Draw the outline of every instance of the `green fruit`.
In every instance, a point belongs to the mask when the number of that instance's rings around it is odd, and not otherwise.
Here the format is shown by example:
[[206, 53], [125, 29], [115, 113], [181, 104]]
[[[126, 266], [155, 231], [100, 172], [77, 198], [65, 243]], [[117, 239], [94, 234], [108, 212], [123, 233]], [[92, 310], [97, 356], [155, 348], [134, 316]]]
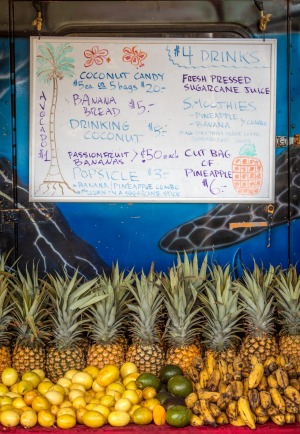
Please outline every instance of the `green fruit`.
[[167, 386], [168, 392], [174, 395], [182, 398], [186, 398], [189, 394], [193, 392], [193, 386], [191, 381], [187, 378], [182, 375], [175, 375], [168, 381]]
[[193, 413], [191, 409], [189, 409], [184, 406], [179, 405], [170, 408], [167, 410], [166, 419], [167, 423], [172, 426], [177, 427], [184, 427], [188, 425], [190, 420]]
[[174, 365], [170, 364], [168, 365], [166, 365], [161, 368], [159, 377], [163, 383], [168, 383], [169, 379], [176, 375], [181, 375], [183, 374], [181, 369], [178, 365]]
[[160, 379], [153, 374], [151, 373], [143, 373], [138, 376], [136, 380], [136, 384], [138, 388], [139, 389], [143, 390], [147, 387], [152, 387], [156, 389], [157, 391], [159, 388], [161, 383]]
[[185, 399], [178, 397], [179, 396], [174, 396], [170, 395], [170, 397], [163, 402], [165, 403], [162, 404], [166, 411], [170, 408], [176, 406], [186, 406]]
[[161, 404], [165, 404], [163, 403], [168, 400], [168, 399], [172, 397], [172, 396], [169, 392], [165, 391], [162, 391], [158, 392], [156, 396], [154, 397], [159, 400]]

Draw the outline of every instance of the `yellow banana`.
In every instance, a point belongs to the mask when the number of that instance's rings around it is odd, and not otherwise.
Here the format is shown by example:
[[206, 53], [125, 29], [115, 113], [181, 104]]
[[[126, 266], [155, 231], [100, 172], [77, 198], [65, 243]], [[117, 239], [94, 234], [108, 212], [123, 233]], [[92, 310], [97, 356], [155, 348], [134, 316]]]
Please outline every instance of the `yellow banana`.
[[250, 389], [248, 392], [248, 399], [252, 410], [256, 409], [260, 404], [260, 397], [259, 393], [257, 389]]
[[219, 393], [223, 393], [225, 392], [228, 385], [228, 384], [223, 381], [220, 381], [218, 387], [218, 391]]
[[297, 379], [298, 377], [297, 371], [294, 369], [290, 369], [292, 370], [288, 370], [287, 373], [289, 380], [290, 382], [291, 380], [292, 379]]
[[253, 410], [254, 413], [257, 417], [268, 416], [267, 411], [268, 410], [264, 409], [261, 405], [259, 406], [254, 409]]
[[273, 402], [275, 406], [279, 409], [280, 413], [284, 414], [285, 412], [285, 403], [283, 399], [283, 398], [277, 388], [270, 388], [270, 390], [269, 391]]
[[259, 424], [264, 424], [269, 420], [269, 416], [267, 415], [265, 416], [257, 416], [256, 419], [256, 423]]
[[207, 370], [208, 374], [209, 377], [213, 371], [213, 370], [217, 368], [217, 364], [215, 354], [211, 352], [207, 352], [205, 359], [205, 369]]
[[199, 374], [199, 384], [202, 389], [204, 389], [206, 388], [209, 376], [209, 375], [206, 369], [202, 370]]
[[215, 403], [211, 402], [209, 404], [209, 408], [214, 418], [218, 417], [221, 413], [222, 412], [221, 410]]
[[278, 368], [275, 372], [276, 379], [279, 386], [284, 389], [285, 388], [289, 385], [289, 379], [286, 371], [282, 368]]
[[230, 420], [230, 424], [234, 426], [238, 426], [238, 427], [242, 426], [246, 426], [246, 425], [245, 421], [241, 418], [242, 417], [238, 415], [236, 419], [234, 419]]
[[279, 410], [276, 406], [272, 404], [267, 410], [267, 412], [270, 417], [273, 416], [280, 414]]
[[192, 360], [192, 364], [197, 370], [199, 372], [204, 369], [204, 364], [203, 359], [201, 355], [194, 357], [193, 362]]
[[191, 365], [186, 369], [185, 375], [194, 383], [198, 383], [199, 381], [199, 373], [195, 367]]
[[218, 387], [219, 381], [220, 383], [221, 375], [219, 369], [214, 369], [210, 375], [208, 379], [207, 386], [206, 385], [207, 390], [212, 391], [216, 391]]
[[296, 421], [300, 423], [300, 411], [296, 416]]
[[253, 366], [258, 363], [261, 363], [261, 359], [259, 355], [255, 354], [257, 355], [252, 355], [250, 360], [250, 364]]
[[229, 423], [228, 417], [227, 416], [225, 412], [221, 412], [221, 414], [215, 419], [217, 424], [220, 425], [224, 425]]
[[277, 415], [271, 416], [271, 420], [276, 424], [280, 426], [286, 425], [285, 424], [285, 415], [283, 414], [279, 414]]
[[276, 356], [276, 363], [278, 367], [285, 368], [285, 367], [288, 363], [288, 361], [287, 357], [281, 354], [280, 354]]
[[267, 368], [269, 371], [271, 373], [276, 370], [278, 366], [276, 362], [276, 358], [273, 356], [268, 356], [264, 363], [264, 368]]
[[243, 382], [244, 392], [245, 396], [248, 392], [249, 390], [249, 377], [245, 377], [247, 378], [244, 378]]
[[233, 378], [234, 372], [234, 370], [232, 362], [231, 364], [230, 362], [227, 366], [227, 373], [231, 374]]
[[257, 388], [259, 391], [263, 390], [267, 390], [268, 386], [268, 384], [267, 379], [265, 375], [264, 374]]
[[300, 383], [298, 379], [290, 379], [290, 386], [293, 386], [299, 393], [300, 389]]
[[225, 410], [228, 404], [231, 400], [231, 398], [228, 394], [224, 393], [222, 393], [216, 403], [218, 407], [222, 410]]
[[226, 373], [227, 375], [228, 370], [228, 366], [226, 360], [222, 359], [219, 359], [218, 362], [218, 368], [221, 374], [222, 380], [224, 376]]
[[210, 402], [217, 402], [220, 396], [220, 393], [218, 392], [209, 391], [204, 389], [197, 391], [198, 398], [202, 400], [206, 400]]
[[239, 356], [235, 357], [235, 358], [233, 362], [233, 367], [234, 371], [242, 371], [245, 365], [245, 364], [241, 357]]
[[270, 393], [266, 391], [260, 391], [260, 400], [261, 406], [265, 409], [269, 409], [272, 404], [272, 399]]
[[192, 407], [192, 410], [194, 414], [199, 415], [200, 415], [200, 405], [199, 400], [197, 400]]
[[294, 402], [290, 400], [290, 399], [285, 396], [283, 397], [285, 404], [286, 412], [294, 414], [297, 414], [299, 410], [299, 406]]
[[200, 399], [199, 403], [200, 411], [200, 412], [204, 419], [205, 423], [209, 424], [210, 425], [216, 425], [215, 419], [214, 418], [210, 410], [208, 401], [204, 399]]
[[285, 423], [290, 424], [294, 424], [296, 420], [295, 414], [289, 413], [285, 413]]
[[199, 415], [193, 414], [190, 419], [189, 424], [192, 426], [203, 426], [204, 424], [204, 419], [202, 415]]
[[248, 378], [249, 380], [249, 389], [257, 388], [264, 374], [264, 367], [262, 363], [256, 363], [253, 367], [250, 373]]
[[236, 420], [237, 416], [238, 416], [237, 401], [231, 400], [228, 404], [226, 408], [226, 413], [230, 421], [232, 420]]
[[234, 392], [232, 384], [228, 384], [226, 388], [225, 392], [228, 396], [233, 397]]
[[237, 404], [238, 408], [238, 413], [242, 419], [243, 419], [247, 426], [251, 428], [251, 429], [255, 429], [256, 427], [255, 423], [256, 419], [256, 418], [252, 411], [251, 410], [249, 401], [247, 397], [243, 396], [241, 396], [238, 400]]
[[185, 404], [187, 408], [192, 408], [196, 401], [198, 401], [198, 394], [194, 392], [190, 393], [185, 399]]
[[300, 392], [294, 387], [290, 385], [286, 387], [283, 392], [285, 396], [298, 405], [300, 405]]
[[278, 388], [279, 386], [275, 375], [274, 374], [270, 374], [267, 378], [267, 382], [269, 387], [272, 388]]
[[238, 380], [239, 381], [243, 380], [243, 375], [242, 371], [235, 371], [233, 377], [234, 380]]
[[234, 399], [238, 399], [240, 397], [244, 394], [244, 385], [242, 381], [234, 381], [230, 384], [232, 385], [233, 393], [233, 397]]

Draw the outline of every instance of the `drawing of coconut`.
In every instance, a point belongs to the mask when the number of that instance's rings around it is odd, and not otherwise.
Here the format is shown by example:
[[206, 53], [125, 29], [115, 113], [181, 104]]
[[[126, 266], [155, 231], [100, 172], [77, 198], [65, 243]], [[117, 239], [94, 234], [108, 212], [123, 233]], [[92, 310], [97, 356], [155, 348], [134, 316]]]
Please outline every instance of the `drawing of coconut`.
[[233, 186], [235, 190], [238, 194], [251, 196], [256, 195], [260, 192], [262, 186], [263, 178], [263, 167], [262, 163], [260, 159], [256, 157], [256, 150], [254, 144], [246, 144], [240, 149], [239, 156], [234, 158], [232, 162], [232, 178]]

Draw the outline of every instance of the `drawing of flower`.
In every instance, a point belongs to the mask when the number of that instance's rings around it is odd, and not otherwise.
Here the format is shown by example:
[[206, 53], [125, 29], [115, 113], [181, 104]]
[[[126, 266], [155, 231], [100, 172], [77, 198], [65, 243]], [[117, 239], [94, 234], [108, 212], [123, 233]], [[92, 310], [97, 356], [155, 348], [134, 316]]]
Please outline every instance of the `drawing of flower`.
[[103, 64], [104, 60], [108, 61], [110, 60], [105, 58], [108, 56], [108, 50], [106, 49], [99, 49], [99, 47], [98, 46], [94, 46], [91, 50], [85, 50], [84, 52], [84, 56], [88, 59], [84, 64], [85, 68], [91, 66], [94, 62], [98, 65], [99, 65]]
[[144, 66], [143, 62], [147, 56], [147, 54], [146, 53], [142, 51], [137, 49], [136, 46], [131, 47], [133, 48], [127, 47], [123, 48], [124, 55], [122, 59], [125, 62], [129, 62], [133, 65], [139, 67], [140, 67]]

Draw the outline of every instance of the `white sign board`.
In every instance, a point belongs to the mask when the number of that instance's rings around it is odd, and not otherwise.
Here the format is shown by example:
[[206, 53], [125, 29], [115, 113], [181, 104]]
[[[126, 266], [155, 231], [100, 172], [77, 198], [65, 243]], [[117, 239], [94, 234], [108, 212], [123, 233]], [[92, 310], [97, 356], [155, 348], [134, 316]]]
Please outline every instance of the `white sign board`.
[[31, 37], [30, 201], [185, 202], [251, 202], [268, 203], [274, 201], [276, 54], [276, 40], [139, 39], [74, 38], [60, 37]]

